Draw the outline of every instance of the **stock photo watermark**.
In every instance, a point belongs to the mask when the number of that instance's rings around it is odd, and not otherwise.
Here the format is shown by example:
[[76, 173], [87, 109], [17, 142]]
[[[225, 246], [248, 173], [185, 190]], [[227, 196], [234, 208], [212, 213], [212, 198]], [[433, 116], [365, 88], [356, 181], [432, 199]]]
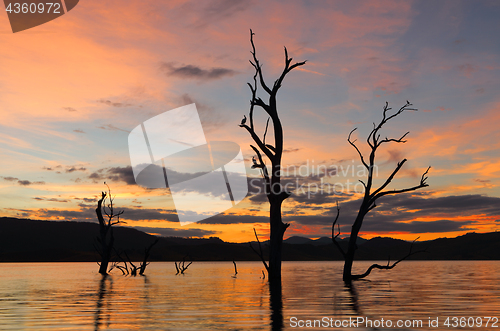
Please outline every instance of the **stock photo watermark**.
[[361, 194], [365, 192], [365, 187], [360, 178], [366, 178], [370, 175], [373, 178], [378, 177], [378, 165], [366, 168], [364, 165], [356, 164], [353, 159], [350, 164], [333, 164], [329, 165], [323, 164], [315, 164], [314, 160], [308, 160], [300, 165], [289, 165], [280, 169], [278, 174], [281, 178], [281, 183], [273, 183], [268, 186], [263, 186], [261, 178], [252, 178], [248, 181], [253, 194], [267, 193], [271, 192], [277, 194], [283, 190], [298, 195], [304, 195], [311, 199], [314, 195], [328, 194], [351, 194], [356, 193]]
[[66, 14], [74, 8], [79, 2], [79, 0], [36, 0], [26, 1], [4, 0], [5, 10], [7, 14], [13, 33], [20, 32], [46, 23]]
[[303, 329], [316, 328], [330, 328], [334, 329], [339, 328], [400, 328], [436, 328], [440, 327], [453, 328], [496, 328], [500, 327], [499, 321], [499, 317], [466, 317], [462, 316], [446, 317], [429, 317], [426, 319], [396, 319], [359, 317], [351, 317], [342, 319], [338, 319], [325, 316], [320, 319], [301, 319], [292, 315], [289, 320], [289, 324], [291, 328]]
[[[279, 170], [280, 182], [263, 185], [262, 177], [248, 177], [242, 152], [238, 144], [228, 141], [207, 141], [195, 103], [177, 108], [153, 117], [135, 127], [128, 136], [129, 153], [134, 177], [137, 184], [148, 189], [169, 189], [181, 226], [196, 222], [219, 214], [231, 208], [243, 200], [250, 190], [251, 194], [290, 192], [296, 195], [305, 196], [309, 199], [319, 194], [351, 194], [364, 192], [364, 184], [357, 178], [375, 177], [379, 175], [377, 166], [367, 168], [362, 165], [356, 164], [354, 160], [337, 165], [315, 164], [314, 160], [307, 160], [304, 164], [284, 166]], [[264, 171], [260, 168], [252, 171], [254, 176]]]
[[203, 129], [195, 103], [165, 112], [147, 120], [132, 130], [128, 138], [129, 153], [134, 177], [137, 184], [146, 188], [169, 188], [181, 225], [193, 223], [221, 213], [231, 208], [245, 198], [248, 192], [247, 178], [244, 160], [240, 147], [236, 143], [227, 141], [207, 141]]

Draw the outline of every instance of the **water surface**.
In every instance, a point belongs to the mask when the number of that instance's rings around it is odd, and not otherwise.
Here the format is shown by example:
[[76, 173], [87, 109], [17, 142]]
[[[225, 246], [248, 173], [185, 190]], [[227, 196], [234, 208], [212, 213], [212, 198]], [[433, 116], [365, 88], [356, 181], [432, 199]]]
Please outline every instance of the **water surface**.
[[[147, 276], [125, 277], [117, 270], [105, 278], [98, 274], [98, 266], [94, 263], [0, 263], [0, 330], [272, 330], [271, 321], [275, 329], [292, 330], [324, 330], [329, 328], [300, 328], [292, 322], [327, 319], [340, 320], [363, 318], [373, 320], [422, 320], [423, 327], [396, 328], [391, 329], [451, 330], [443, 324], [447, 317], [500, 317], [500, 261], [406, 261], [390, 271], [374, 271], [368, 280], [355, 282], [353, 288], [346, 288], [341, 280], [342, 262], [283, 262], [282, 311], [276, 311], [276, 304], [271, 308], [267, 281], [262, 278], [262, 264], [258, 262], [238, 262], [238, 274], [235, 278], [232, 262], [194, 262], [184, 275], [176, 275], [173, 262], [153, 262], [146, 269]], [[439, 328], [428, 328], [428, 319], [439, 319]], [[475, 320], [473, 327], [462, 328], [470, 330], [493, 330], [497, 328], [478, 327]], [[371, 262], [357, 262], [358, 271], [367, 267]]]

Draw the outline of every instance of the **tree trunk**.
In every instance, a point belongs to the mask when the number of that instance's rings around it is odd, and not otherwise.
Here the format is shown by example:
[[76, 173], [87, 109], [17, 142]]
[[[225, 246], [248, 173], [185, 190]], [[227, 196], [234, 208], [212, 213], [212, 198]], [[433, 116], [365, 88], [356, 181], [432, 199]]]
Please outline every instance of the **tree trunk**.
[[281, 216], [281, 209], [282, 201], [279, 196], [272, 194], [269, 199], [270, 203], [270, 240], [269, 277], [269, 281], [271, 285], [278, 284], [281, 286], [281, 275], [282, 253], [282, 247], [283, 237], [287, 227], [282, 221]]
[[270, 293], [271, 325], [271, 331], [280, 331], [284, 329], [283, 313], [282, 290], [282, 286], [281, 282], [270, 283]]
[[[113, 248], [114, 240], [113, 232], [111, 227], [108, 228], [105, 226], [101, 228], [101, 245], [102, 253], [100, 266], [99, 273], [103, 275], [107, 275], [108, 265], [110, 261], [112, 248]], [[109, 243], [108, 241], [107, 236], [109, 231]]]
[[350, 283], [352, 280], [352, 266], [353, 264], [356, 247], [357, 234], [355, 236], [351, 234], [351, 236], [349, 240], [349, 247], [347, 252], [345, 258], [343, 273], [343, 281], [346, 283]]
[[103, 275], [107, 275], [107, 271], [109, 262], [109, 258], [108, 258], [103, 255], [103, 256], [101, 260], [99, 271], [99, 273]]
[[357, 240], [359, 232], [361, 228], [364, 216], [366, 213], [363, 208], [361, 208], [352, 227], [351, 233], [349, 239], [348, 248], [346, 253], [344, 266], [343, 273], [343, 281], [349, 284], [352, 280], [352, 267], [356, 249], [357, 251]]
[[143, 262], [140, 267], [139, 275], [143, 275], [145, 271], [146, 267], [148, 263], [147, 262], [148, 257], [145, 253], [145, 256]]

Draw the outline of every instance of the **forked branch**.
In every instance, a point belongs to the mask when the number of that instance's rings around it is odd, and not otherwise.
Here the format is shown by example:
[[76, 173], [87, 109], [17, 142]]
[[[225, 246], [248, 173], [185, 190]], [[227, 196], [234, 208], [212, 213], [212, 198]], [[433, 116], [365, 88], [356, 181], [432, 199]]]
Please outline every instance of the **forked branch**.
[[426, 249], [413, 252], [414, 251], [412, 251], [414, 243], [421, 237], [417, 237], [412, 243], [410, 247], [409, 253], [403, 257], [392, 264], [390, 264], [390, 256], [386, 265], [372, 264], [363, 274], [357, 275], [352, 275], [352, 280], [355, 280], [364, 278], [368, 276], [374, 268], [375, 269], [388, 270], [392, 269], [398, 264], [409, 257], [413, 255], [418, 253], [427, 252], [427, 250]]
[[355, 144], [355, 142], [358, 140], [351, 141], [351, 136], [354, 131], [358, 129], [356, 128], [355, 128], [349, 133], [348, 137], [348, 141], [350, 145], [354, 147], [360, 157], [361, 161], [366, 168], [369, 169], [369, 167], [367, 163], [365, 161], [363, 155], [359, 149]]
[[368, 144], [374, 149], [376, 150], [382, 143], [391, 141], [396, 142], [402, 142], [404, 143], [403, 139], [409, 132], [405, 133], [400, 139], [390, 139], [386, 138], [380, 141], [380, 134], [378, 133], [382, 126], [392, 119], [399, 115], [406, 110], [417, 111], [415, 108], [411, 108], [412, 105], [408, 100], [407, 103], [403, 106], [396, 112], [388, 117], [387, 112], [392, 109], [388, 105], [387, 101], [385, 105], [383, 111], [383, 116], [381, 121], [376, 126], [374, 122], [374, 128], [369, 135], [367, 139]]
[[385, 195], [392, 194], [397, 194], [416, 190], [425, 187], [429, 186], [426, 181], [428, 179], [427, 175], [429, 171], [431, 168], [431, 166], [429, 166], [422, 176], [419, 184], [415, 186], [409, 188], [396, 190], [384, 191], [379, 193], [374, 195], [372, 199], [374, 204], [376, 199], [377, 199]]
[[[338, 223], [337, 223], [338, 221], [340, 210], [338, 206], [338, 201], [337, 204], [337, 214], [335, 219], [333, 223], [332, 224], [332, 240], [334, 244], [340, 252], [345, 260], [346, 256], [346, 254], [336, 239], [341, 233], [340, 232], [340, 227]], [[337, 232], [335, 235], [335, 227], [337, 225]]]
[[190, 262], [186, 265], [186, 260], [187, 256], [185, 256], [182, 261], [182, 264], [180, 261], [179, 263], [175, 262], [176, 271], [177, 271], [176, 275], [180, 274], [184, 274], [184, 273], [193, 262], [192, 261]]
[[[288, 58], [288, 52], [285, 46], [285, 66], [279, 78], [275, 81], [272, 90], [265, 82], [262, 70], [262, 65], [257, 58], [255, 44], [253, 38], [255, 34], [250, 29], [250, 39], [252, 48], [251, 52], [252, 56], [251, 64], [255, 70], [253, 78], [253, 83], [247, 83], [250, 89], [251, 93], [250, 107], [248, 121], [248, 125], [246, 116], [245, 115], [239, 126], [246, 129], [248, 131], [260, 150], [267, 156], [273, 165], [281, 162], [282, 147], [281, 124], [277, 111], [276, 104], [276, 96], [286, 75], [295, 68], [303, 65], [307, 62], [305, 61], [292, 64], [292, 58]], [[255, 106], [262, 108], [267, 113], [269, 117], [266, 123], [264, 134], [262, 140], [255, 131], [254, 120], [254, 114]], [[275, 131], [275, 142], [274, 146], [270, 144], [266, 144], [266, 136], [270, 125], [276, 131], [280, 132], [276, 135]], [[269, 99], [267, 103], [257, 96], [258, 84], [269, 95]]]

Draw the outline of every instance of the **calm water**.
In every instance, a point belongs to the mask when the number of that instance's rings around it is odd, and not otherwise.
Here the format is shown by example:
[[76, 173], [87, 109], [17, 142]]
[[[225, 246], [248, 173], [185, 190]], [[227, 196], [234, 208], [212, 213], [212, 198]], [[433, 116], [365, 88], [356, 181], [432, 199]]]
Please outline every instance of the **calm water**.
[[[148, 266], [146, 277], [123, 277], [119, 271], [104, 279], [97, 273], [98, 267], [95, 263], [36, 263], [0, 264], [0, 330], [270, 330], [272, 318], [276, 324], [280, 311], [271, 311], [268, 286], [262, 275], [260, 262], [239, 262], [237, 279], [232, 277], [234, 270], [231, 262], [194, 262], [184, 275], [176, 276], [174, 264], [170, 262], [153, 263]], [[444, 326], [446, 317], [500, 317], [500, 261], [487, 261], [426, 262], [406, 261], [391, 271], [374, 271], [368, 281], [357, 281], [354, 289], [345, 288], [341, 280], [341, 262], [285, 262], [283, 266], [283, 297], [282, 302], [283, 330], [324, 330], [329, 328], [298, 328], [299, 320], [328, 319], [329, 323], [360, 317], [376, 321], [418, 320], [422, 320], [422, 327], [397, 328], [394, 324], [391, 330], [441, 330], [460, 329]], [[461, 328], [471, 330], [500, 330], [500, 322], [496, 323], [497, 328], [485, 327], [486, 318], [480, 328], [476, 319], [472, 324], [477, 326]], [[439, 317], [439, 328], [428, 327], [429, 317], [434, 320]], [[369, 262], [357, 262], [361, 270]], [[374, 330], [360, 324], [359, 330]]]

